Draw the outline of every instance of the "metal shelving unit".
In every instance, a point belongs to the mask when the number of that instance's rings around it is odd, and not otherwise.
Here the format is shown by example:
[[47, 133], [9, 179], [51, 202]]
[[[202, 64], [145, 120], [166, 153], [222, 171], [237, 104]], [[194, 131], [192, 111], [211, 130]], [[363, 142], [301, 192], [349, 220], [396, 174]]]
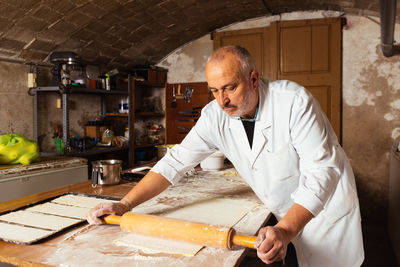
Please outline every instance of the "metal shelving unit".
[[[62, 100], [62, 110], [63, 132], [62, 136], [63, 138], [64, 156], [86, 156], [122, 151], [131, 150], [133, 147], [133, 139], [134, 141], [133, 131], [130, 132], [129, 146], [119, 147], [97, 147], [83, 151], [68, 151], [69, 143], [69, 130], [70, 126], [69, 107], [69, 95], [76, 94], [101, 95], [101, 114], [104, 118], [106, 115], [106, 97], [113, 95], [121, 95], [128, 96], [129, 112], [124, 116], [128, 117], [129, 130], [130, 128], [134, 108], [131, 106], [132, 101], [131, 78], [129, 75], [128, 80], [128, 91], [116, 90], [108, 90], [88, 88], [78, 87], [73, 87], [67, 92], [61, 92], [58, 86], [51, 86], [37, 87], [32, 89], [34, 100], [34, 110], [33, 114], [34, 120], [34, 137], [35, 141], [38, 141], [38, 95], [42, 93], [57, 92], [61, 94]], [[129, 165], [132, 165], [133, 161], [131, 157], [131, 153], [129, 153]]]
[[[135, 91], [139, 88], [162, 87], [166, 86], [164, 84], [135, 81], [131, 75], [128, 75], [128, 78], [124, 81], [128, 83], [127, 91], [117, 90], [108, 90], [77, 87], [73, 87], [67, 92], [61, 92], [58, 86], [49, 86], [32, 88], [32, 91], [34, 99], [34, 110], [33, 114], [34, 118], [34, 137], [35, 141], [38, 141], [38, 95], [50, 92], [57, 92], [61, 94], [62, 100], [62, 112], [63, 132], [62, 136], [63, 138], [64, 156], [75, 156], [82, 157], [128, 150], [129, 158], [129, 166], [133, 168], [134, 164], [135, 148], [139, 149], [151, 147], [159, 144], [144, 144], [136, 146], [134, 144], [135, 137], [134, 134], [135, 112]], [[88, 150], [80, 151], [68, 151], [70, 135], [69, 137], [70, 122], [69, 109], [70, 109], [68, 99], [71, 94], [101, 95], [101, 115], [104, 117], [125, 117], [128, 119], [129, 137], [129, 146], [120, 147], [96, 147]], [[106, 96], [119, 95], [128, 96], [128, 100], [129, 110], [127, 114], [119, 113], [106, 113]], [[142, 117], [165, 117], [164, 113], [141, 112], [135, 115]]]

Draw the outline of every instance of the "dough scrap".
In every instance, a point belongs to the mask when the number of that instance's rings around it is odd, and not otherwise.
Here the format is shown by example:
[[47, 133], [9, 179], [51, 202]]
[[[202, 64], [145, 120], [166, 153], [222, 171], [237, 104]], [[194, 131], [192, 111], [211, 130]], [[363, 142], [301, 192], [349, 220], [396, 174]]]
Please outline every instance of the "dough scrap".
[[69, 218], [52, 215], [45, 214], [32, 212], [24, 210], [18, 210], [20, 211], [11, 212], [0, 216], [0, 221], [9, 222], [27, 226], [31, 226], [49, 230], [60, 230], [72, 225], [77, 224], [83, 220], [80, 220]]
[[127, 233], [122, 237], [113, 241], [116, 245], [120, 246], [124, 246], [133, 247], [138, 249], [145, 253], [149, 254], [164, 253], [173, 254], [177, 254], [189, 256], [193, 256], [197, 254], [197, 252], [201, 250], [203, 246], [201, 245], [191, 243], [165, 239], [148, 236], [140, 235], [131, 233]]
[[26, 209], [27, 211], [38, 212], [42, 213], [55, 215], [68, 217], [85, 220], [86, 219], [86, 215], [90, 208], [63, 205], [55, 203], [49, 202], [45, 202], [47, 203], [36, 205], [34, 206]]
[[52, 200], [51, 202], [54, 203], [73, 206], [89, 208], [93, 208], [95, 206], [100, 203], [104, 203], [119, 202], [117, 201], [111, 200], [93, 197], [86, 196], [82, 196], [70, 194], [62, 196]]
[[34, 228], [18, 225], [0, 222], [0, 228], [1, 238], [6, 240], [9, 241], [28, 243], [44, 238], [56, 232], [54, 231]]

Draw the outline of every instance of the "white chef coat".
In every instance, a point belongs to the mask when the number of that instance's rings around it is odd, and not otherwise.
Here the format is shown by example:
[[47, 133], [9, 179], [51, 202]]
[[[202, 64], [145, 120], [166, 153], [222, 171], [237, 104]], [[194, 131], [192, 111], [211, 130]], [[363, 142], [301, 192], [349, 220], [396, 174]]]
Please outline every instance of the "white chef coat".
[[242, 122], [229, 117], [219, 106], [215, 100], [204, 107], [197, 123], [179, 146], [175, 146], [154, 166], [153, 171], [161, 174], [173, 184], [177, 182], [183, 174], [209, 155], [219, 149], [232, 163], [238, 172], [251, 187], [260, 199], [280, 221], [294, 203], [298, 203], [310, 211], [315, 216], [292, 241], [296, 249], [299, 266], [334, 267], [360, 266], [364, 258], [360, 212], [354, 176], [348, 160], [327, 118], [318, 103], [304, 87], [289, 81], [275, 81], [267, 84], [260, 79], [259, 94], [259, 109], [255, 124], [252, 149], [250, 148]]

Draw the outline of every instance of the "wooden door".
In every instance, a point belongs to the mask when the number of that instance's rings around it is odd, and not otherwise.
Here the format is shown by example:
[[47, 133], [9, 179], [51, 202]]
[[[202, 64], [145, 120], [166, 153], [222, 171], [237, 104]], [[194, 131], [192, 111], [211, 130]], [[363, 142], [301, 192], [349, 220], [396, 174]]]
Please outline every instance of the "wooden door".
[[258, 69], [264, 78], [285, 79], [294, 81], [307, 88], [319, 102], [331, 123], [340, 141], [341, 141], [341, 18], [329, 18], [327, 19], [319, 19], [295, 21], [272, 22], [270, 27], [214, 33], [214, 49], [226, 45], [239, 45], [248, 49], [254, 59]]
[[307, 88], [319, 102], [323, 110], [329, 119], [340, 141], [341, 139], [341, 18], [329, 18], [327, 19], [319, 19], [296, 21], [285, 21], [273, 23], [277, 25], [279, 55], [278, 74], [278, 79], [284, 79], [294, 81]]

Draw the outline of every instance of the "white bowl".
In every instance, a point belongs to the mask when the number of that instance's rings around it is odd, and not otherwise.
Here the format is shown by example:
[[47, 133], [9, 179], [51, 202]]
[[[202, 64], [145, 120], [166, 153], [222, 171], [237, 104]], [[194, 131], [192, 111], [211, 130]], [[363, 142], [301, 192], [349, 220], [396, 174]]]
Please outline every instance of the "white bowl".
[[205, 159], [200, 163], [200, 166], [203, 170], [208, 171], [220, 170], [223, 168], [224, 164], [224, 158], [225, 158], [224, 154], [218, 151], [217, 151]]

